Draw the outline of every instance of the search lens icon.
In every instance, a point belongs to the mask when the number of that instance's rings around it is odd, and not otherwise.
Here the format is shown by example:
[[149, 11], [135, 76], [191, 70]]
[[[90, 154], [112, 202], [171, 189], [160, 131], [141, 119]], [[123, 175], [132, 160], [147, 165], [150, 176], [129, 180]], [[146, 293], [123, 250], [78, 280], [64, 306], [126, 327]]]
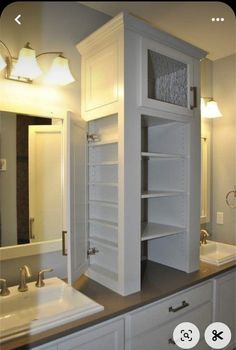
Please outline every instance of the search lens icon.
[[190, 339], [189, 334], [190, 333], [185, 332], [183, 335], [184, 338]]

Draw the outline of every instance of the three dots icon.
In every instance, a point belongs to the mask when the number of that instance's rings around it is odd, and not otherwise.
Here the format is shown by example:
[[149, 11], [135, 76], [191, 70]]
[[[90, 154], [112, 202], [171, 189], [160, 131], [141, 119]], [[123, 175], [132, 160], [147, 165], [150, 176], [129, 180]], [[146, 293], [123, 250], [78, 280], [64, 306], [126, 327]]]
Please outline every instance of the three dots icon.
[[222, 17], [212, 17], [211, 20], [213, 22], [224, 22], [224, 18]]

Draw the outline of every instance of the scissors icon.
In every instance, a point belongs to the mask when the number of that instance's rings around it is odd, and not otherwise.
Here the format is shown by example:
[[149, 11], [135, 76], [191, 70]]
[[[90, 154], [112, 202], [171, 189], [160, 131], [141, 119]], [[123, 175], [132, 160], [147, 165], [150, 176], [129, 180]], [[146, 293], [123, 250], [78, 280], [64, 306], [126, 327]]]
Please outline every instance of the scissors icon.
[[213, 341], [217, 341], [218, 338], [222, 340], [223, 340], [223, 337], [220, 335], [224, 332], [222, 331], [218, 333], [217, 334], [217, 330], [213, 330], [212, 333], [214, 336], [212, 338]]

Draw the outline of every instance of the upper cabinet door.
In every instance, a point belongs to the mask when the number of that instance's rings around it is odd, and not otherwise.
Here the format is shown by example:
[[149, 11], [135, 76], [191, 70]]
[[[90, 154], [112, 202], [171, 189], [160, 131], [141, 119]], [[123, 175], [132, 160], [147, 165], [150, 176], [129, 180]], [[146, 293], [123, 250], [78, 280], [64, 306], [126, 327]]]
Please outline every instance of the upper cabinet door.
[[194, 107], [196, 107], [196, 90], [193, 81], [193, 60], [191, 57], [171, 48], [157, 42], [147, 39], [142, 39], [141, 72], [141, 93], [140, 104], [145, 107], [149, 107], [183, 115], [187, 115], [192, 116]]
[[66, 225], [64, 229], [67, 233], [67, 251], [63, 253], [66, 254], [68, 259], [68, 282], [71, 284], [77, 280], [80, 276], [80, 275], [86, 271], [88, 263], [87, 256], [87, 206], [87, 173], [86, 169], [87, 157], [87, 138], [86, 123], [80, 120], [76, 120], [68, 116], [65, 128], [65, 151], [66, 157], [64, 179], [66, 191], [66, 199], [64, 209], [65, 221]]
[[117, 109], [117, 104], [119, 99], [120, 77], [120, 69], [121, 71], [120, 62], [120, 44], [119, 40], [113, 39], [114, 40], [109, 39], [105, 45], [94, 51], [82, 56], [82, 118], [88, 121], [91, 120], [115, 113]]

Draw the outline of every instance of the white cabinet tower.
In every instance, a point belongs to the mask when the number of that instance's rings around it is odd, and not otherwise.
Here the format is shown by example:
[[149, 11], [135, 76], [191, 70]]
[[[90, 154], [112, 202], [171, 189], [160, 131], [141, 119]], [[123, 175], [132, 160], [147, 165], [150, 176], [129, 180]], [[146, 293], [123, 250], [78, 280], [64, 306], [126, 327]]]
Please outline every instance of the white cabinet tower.
[[198, 269], [199, 257], [200, 204], [200, 157], [199, 60], [205, 56], [206, 52], [156, 29], [128, 14], [121, 13], [85, 39], [77, 45], [82, 61], [82, 118], [88, 122], [88, 228], [89, 256], [87, 276], [125, 296], [141, 290], [141, 263], [142, 255], [149, 259], [187, 272], [191, 272]]

